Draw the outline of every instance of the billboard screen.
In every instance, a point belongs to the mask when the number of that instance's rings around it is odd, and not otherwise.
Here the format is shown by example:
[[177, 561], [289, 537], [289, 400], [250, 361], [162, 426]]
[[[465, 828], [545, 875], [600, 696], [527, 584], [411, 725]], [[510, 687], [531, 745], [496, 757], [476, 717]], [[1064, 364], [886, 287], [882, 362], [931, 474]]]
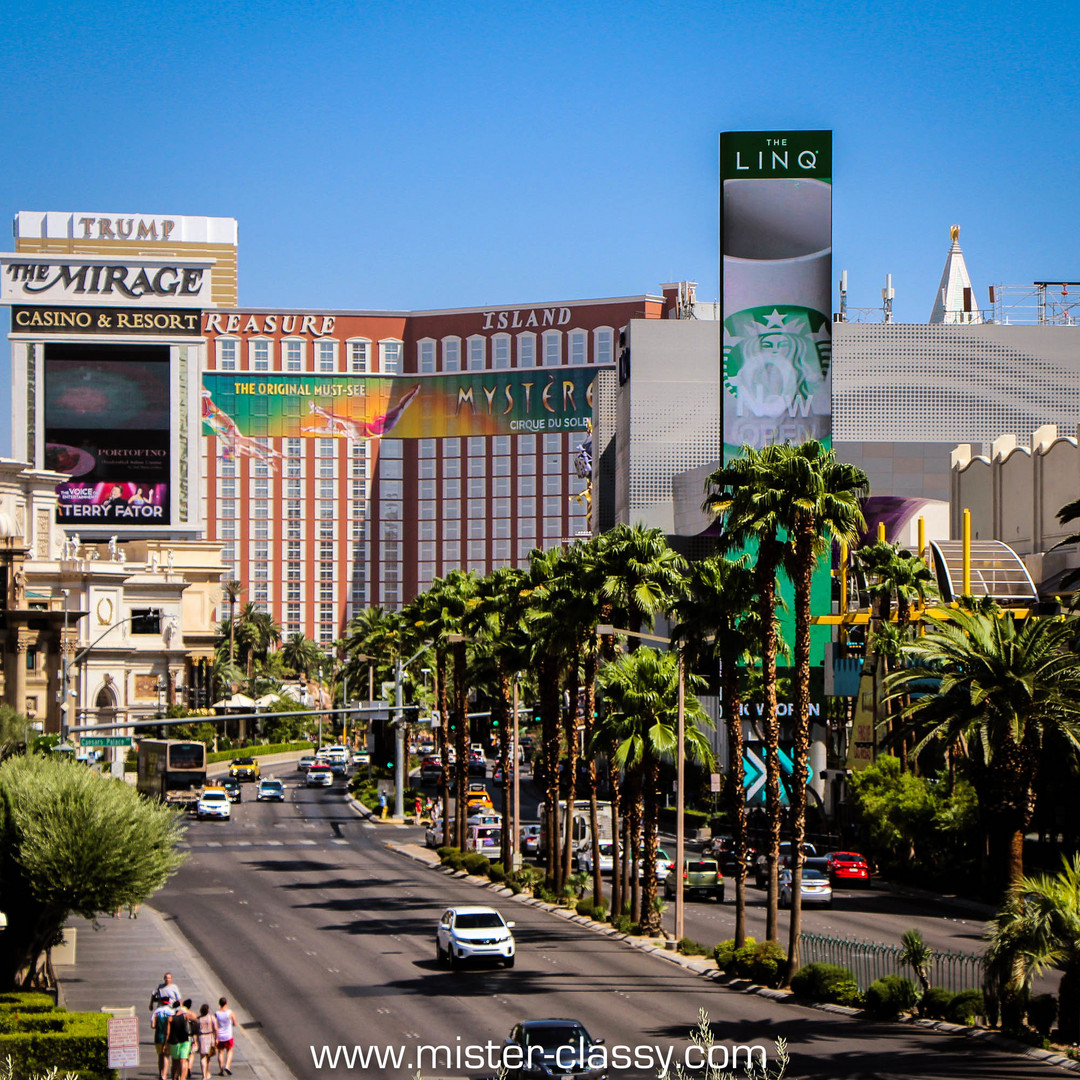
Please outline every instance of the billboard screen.
[[539, 369], [432, 375], [370, 376], [212, 372], [204, 374], [202, 394], [203, 432], [221, 438], [222, 454], [266, 457], [266, 448], [255, 440], [279, 438], [326, 437], [367, 440], [390, 436], [399, 439], [568, 432], [585, 432], [591, 417], [596, 366], [546, 371]]
[[44, 468], [67, 474], [70, 480], [58, 485], [57, 521], [65, 525], [158, 526], [169, 524], [170, 428], [170, 348], [162, 345], [108, 345], [49, 342], [44, 346], [44, 425], [45, 431]]
[[788, 132], [724, 132], [720, 141], [721, 189], [721, 279], [723, 303], [723, 416], [725, 460], [746, 444], [756, 448], [775, 443], [800, 443], [812, 437], [831, 444], [830, 322], [831, 302], [831, 131]]

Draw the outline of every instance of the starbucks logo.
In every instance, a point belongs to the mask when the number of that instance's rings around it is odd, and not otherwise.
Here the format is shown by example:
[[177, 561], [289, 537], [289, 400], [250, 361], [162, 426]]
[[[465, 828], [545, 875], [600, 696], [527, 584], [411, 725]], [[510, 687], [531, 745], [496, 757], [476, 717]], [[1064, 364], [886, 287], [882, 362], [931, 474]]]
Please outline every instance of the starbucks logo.
[[741, 414], [769, 418], [807, 413], [810, 403], [827, 380], [831, 354], [829, 321], [821, 313], [804, 307], [777, 305], [747, 309], [736, 313], [724, 321], [724, 357], [725, 389], [737, 399]]

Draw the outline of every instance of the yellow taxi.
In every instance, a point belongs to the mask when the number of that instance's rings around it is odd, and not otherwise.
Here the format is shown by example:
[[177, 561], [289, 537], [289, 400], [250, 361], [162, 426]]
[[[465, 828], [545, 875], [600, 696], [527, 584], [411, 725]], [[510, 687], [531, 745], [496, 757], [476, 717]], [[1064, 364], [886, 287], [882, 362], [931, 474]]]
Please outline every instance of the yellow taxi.
[[239, 781], [258, 781], [260, 777], [260, 765], [257, 757], [239, 757], [233, 760], [229, 772], [229, 776]]
[[470, 790], [466, 796], [465, 804], [468, 811], [473, 811], [482, 809], [487, 810], [493, 809], [493, 805], [489, 793], [485, 790]]

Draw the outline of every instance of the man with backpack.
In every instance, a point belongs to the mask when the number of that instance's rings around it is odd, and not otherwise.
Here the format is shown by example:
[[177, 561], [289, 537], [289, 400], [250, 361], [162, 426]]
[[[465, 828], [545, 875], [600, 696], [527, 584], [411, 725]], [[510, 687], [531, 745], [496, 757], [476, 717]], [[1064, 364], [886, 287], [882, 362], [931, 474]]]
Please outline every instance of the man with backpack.
[[191, 1052], [192, 1032], [198, 1028], [197, 1018], [190, 1008], [191, 1000], [187, 999], [183, 1004], [178, 1007], [169, 1019], [166, 1035], [169, 1056], [172, 1062], [172, 1080], [187, 1080]]
[[154, 1044], [158, 1060], [158, 1071], [160, 1080], [168, 1080], [169, 1070], [168, 1043], [167, 1039], [169, 1022], [175, 1011], [171, 1001], [159, 1002], [151, 1017], [151, 1022], [154, 1038]]
[[169, 1003], [174, 1009], [181, 1003], [181, 994], [178, 988], [173, 982], [172, 972], [165, 972], [162, 981], [151, 995], [149, 1008], [152, 1013], [161, 1003]]

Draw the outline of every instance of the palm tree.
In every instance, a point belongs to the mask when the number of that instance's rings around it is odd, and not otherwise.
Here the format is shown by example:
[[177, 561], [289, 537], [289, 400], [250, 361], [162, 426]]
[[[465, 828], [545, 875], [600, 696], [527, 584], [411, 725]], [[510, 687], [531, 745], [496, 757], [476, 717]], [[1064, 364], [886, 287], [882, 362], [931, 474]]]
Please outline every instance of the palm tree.
[[[614, 714], [621, 723], [622, 740], [616, 754], [616, 764], [638, 767], [642, 781], [640, 795], [644, 840], [643, 877], [640, 918], [642, 934], [654, 934], [660, 930], [660, 912], [656, 904], [656, 862], [659, 807], [664, 795], [658, 789], [661, 758], [688, 752], [695, 760], [711, 766], [712, 749], [700, 726], [709, 722], [697, 699], [688, 694], [685, 703], [685, 746], [678, 747], [676, 722], [679, 692], [679, 664], [677, 654], [642, 647], [602, 667], [600, 679]], [[687, 681], [692, 684], [704, 682], [691, 675]]]
[[[916, 758], [931, 744], [965, 749], [988, 840], [988, 885], [999, 892], [1015, 887], [1023, 875], [1023, 838], [1035, 808], [1040, 759], [1048, 747], [1072, 756], [1080, 747], [1080, 660], [1070, 647], [1076, 633], [1072, 621], [1034, 618], [1021, 621], [1009, 613], [998, 616], [958, 610], [906, 646], [905, 653], [911, 665], [889, 676], [885, 688], [889, 699], [911, 698], [903, 713], [918, 741], [911, 752]], [[938, 685], [936, 693], [926, 693], [927, 685]]]
[[909, 929], [902, 934], [901, 941], [902, 948], [898, 958], [899, 963], [909, 965], [919, 982], [922, 994], [926, 994], [930, 990], [929, 970], [934, 954], [934, 950], [926, 944], [921, 933], [918, 929]]
[[733, 552], [756, 546], [754, 569], [759, 622], [763, 701], [762, 719], [766, 776], [765, 791], [768, 832], [766, 853], [768, 864], [766, 939], [778, 940], [778, 864], [781, 823], [779, 732], [777, 712], [776, 667], [778, 636], [774, 616], [777, 604], [777, 573], [785, 551], [780, 536], [790, 492], [774, 484], [776, 466], [785, 448], [770, 445], [758, 450], [745, 445], [738, 456], [706, 478], [703, 510], [723, 519], [722, 551]]
[[788, 540], [786, 570], [793, 583], [795, 621], [793, 710], [795, 715], [790, 796], [792, 899], [789, 933], [788, 962], [784, 981], [789, 981], [800, 965], [801, 892], [806, 816], [806, 777], [809, 753], [810, 659], [813, 576], [820, 557], [831, 552], [831, 542], [852, 543], [865, 524], [860, 505], [870, 486], [864, 471], [836, 459], [835, 453], [814, 439], [795, 447], [782, 447], [774, 466], [776, 488], [786, 489], [787, 499], [779, 511]]
[[312, 670], [317, 670], [324, 657], [316, 642], [307, 638], [301, 633], [296, 633], [282, 646], [280, 653], [282, 662], [296, 673], [307, 678]]
[[735, 946], [740, 949], [745, 943], [746, 927], [747, 821], [744, 788], [743, 729], [739, 664], [745, 661], [756, 631], [747, 625], [747, 614], [754, 605], [754, 574], [746, 557], [735, 560], [714, 556], [691, 565], [686, 596], [678, 601], [675, 610], [679, 620], [672, 639], [685, 642], [689, 666], [695, 657], [719, 659], [721, 676], [721, 710], [727, 730], [729, 754], [726, 788], [732, 822], [735, 867]]
[[1063, 869], [1053, 876], [1023, 877], [987, 929], [987, 967], [991, 986], [1003, 1008], [1003, 1019], [1008, 1027], [1019, 1027], [1019, 1010], [1034, 977], [1049, 968], [1059, 968], [1062, 972], [1059, 992], [1058, 1041], [1075, 1044], [1080, 1038], [1080, 855], [1074, 855], [1071, 862], [1063, 857]]
[[235, 657], [234, 647], [235, 643], [234, 635], [235, 623], [235, 605], [244, 587], [239, 580], [231, 579], [223, 583], [223, 589], [225, 597], [229, 604], [229, 648], [228, 658], [231, 664]]
[[[619, 525], [606, 535], [601, 553], [604, 573], [600, 588], [602, 599], [605, 603], [605, 616], [610, 616], [616, 626], [625, 624], [627, 630], [639, 631], [643, 625], [651, 626], [655, 615], [669, 609], [673, 599], [684, 587], [685, 559], [670, 547], [662, 529], [642, 526]], [[631, 637], [630, 646], [631, 652], [637, 645]]]

